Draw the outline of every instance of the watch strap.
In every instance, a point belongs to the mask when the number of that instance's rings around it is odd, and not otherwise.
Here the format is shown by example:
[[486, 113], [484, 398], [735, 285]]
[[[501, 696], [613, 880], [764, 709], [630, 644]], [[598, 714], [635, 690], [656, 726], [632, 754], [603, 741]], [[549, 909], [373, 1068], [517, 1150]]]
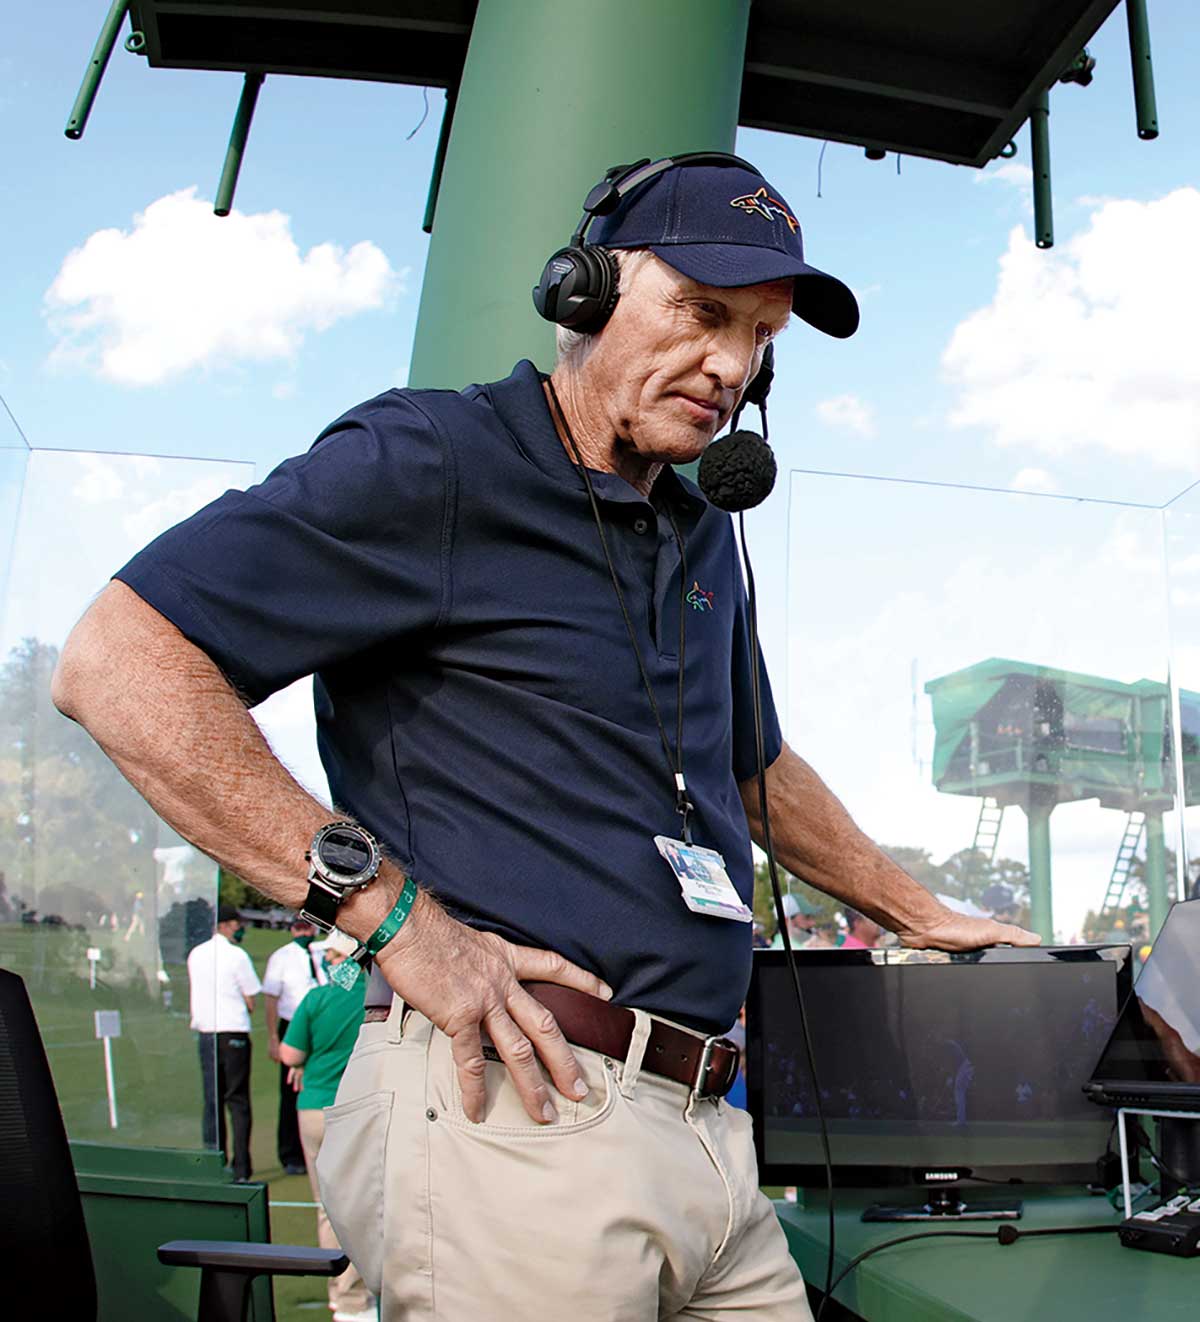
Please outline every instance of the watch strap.
[[308, 894], [299, 912], [299, 916], [307, 919], [324, 932], [328, 933], [336, 926], [337, 910], [344, 896], [335, 894], [310, 875]]

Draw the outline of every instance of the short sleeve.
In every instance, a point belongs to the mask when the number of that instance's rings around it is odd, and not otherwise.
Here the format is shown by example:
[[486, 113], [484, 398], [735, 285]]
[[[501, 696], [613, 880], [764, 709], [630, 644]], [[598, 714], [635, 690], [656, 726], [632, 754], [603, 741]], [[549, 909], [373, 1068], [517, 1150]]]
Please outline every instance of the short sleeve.
[[311, 1006], [315, 1003], [310, 993], [300, 1002], [284, 1036], [283, 1043], [302, 1052], [307, 1056], [312, 1053]]
[[262, 984], [264, 994], [276, 997], [281, 996], [283, 989], [283, 983], [280, 970], [281, 962], [279, 958], [280, 951], [274, 951], [268, 960]]
[[237, 979], [239, 990], [243, 996], [251, 996], [256, 995], [262, 991], [262, 987], [249, 956], [245, 951], [237, 951], [242, 956], [238, 966]]
[[[758, 768], [756, 748], [753, 686], [749, 652], [749, 607], [743, 591], [738, 597], [733, 630], [731, 665], [733, 760], [734, 777], [739, 784], [757, 775]], [[782, 752], [782, 736], [765, 662], [760, 651], [758, 656], [764, 751], [764, 766], [769, 768]]]
[[450, 601], [449, 558], [453, 512], [453, 456], [431, 416], [404, 392], [392, 391], [349, 412], [327, 429], [307, 453], [287, 461], [246, 492], [232, 490], [152, 542], [115, 575], [202, 649], [252, 704], [300, 678], [436, 626]]

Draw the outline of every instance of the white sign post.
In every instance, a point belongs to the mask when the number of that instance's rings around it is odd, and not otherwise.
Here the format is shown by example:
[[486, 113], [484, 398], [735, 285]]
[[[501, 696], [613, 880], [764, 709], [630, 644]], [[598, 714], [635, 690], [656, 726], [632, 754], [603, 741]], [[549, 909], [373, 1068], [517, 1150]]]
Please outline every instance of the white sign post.
[[115, 1130], [118, 1126], [111, 1044], [113, 1038], [121, 1036], [120, 1012], [116, 1010], [94, 1011], [95, 1027], [95, 1036], [103, 1042], [110, 1127]]
[[96, 984], [96, 967], [102, 956], [101, 949], [94, 947], [89, 947], [86, 953], [89, 964], [89, 979], [90, 989], [95, 990]]

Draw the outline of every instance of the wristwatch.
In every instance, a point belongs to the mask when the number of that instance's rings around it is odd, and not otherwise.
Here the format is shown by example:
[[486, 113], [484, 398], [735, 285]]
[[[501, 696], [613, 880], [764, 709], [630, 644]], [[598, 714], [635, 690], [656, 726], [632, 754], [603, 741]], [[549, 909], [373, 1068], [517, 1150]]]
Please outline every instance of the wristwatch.
[[349, 895], [367, 886], [377, 875], [383, 858], [378, 843], [368, 831], [351, 821], [333, 821], [319, 829], [304, 857], [309, 862], [307, 898], [298, 914], [326, 933], [335, 926], [338, 908]]

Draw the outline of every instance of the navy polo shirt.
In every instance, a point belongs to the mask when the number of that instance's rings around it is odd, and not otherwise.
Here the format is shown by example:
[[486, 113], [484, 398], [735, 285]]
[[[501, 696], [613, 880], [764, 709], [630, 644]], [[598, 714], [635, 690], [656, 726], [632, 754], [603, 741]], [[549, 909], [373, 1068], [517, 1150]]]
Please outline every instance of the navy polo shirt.
[[[670, 772], [605, 561], [583, 482], [555, 433], [536, 367], [522, 361], [507, 380], [462, 391], [392, 390], [344, 414], [309, 449], [245, 492], [231, 491], [155, 540], [116, 574], [206, 652], [251, 703], [313, 673], [319, 746], [334, 802], [376, 833], [389, 853], [462, 920], [518, 943], [554, 949], [611, 983], [617, 1000], [717, 1033], [733, 1023], [749, 981], [751, 926], [691, 913], [652, 837], [680, 833]], [[751, 903], [753, 876], [747, 824], [737, 786], [756, 770], [746, 602], [730, 519], [667, 466], [647, 499], [614, 474], [591, 473], [614, 562], [668, 736], [675, 735], [681, 563], [667, 508], [682, 533], [687, 566], [684, 759], [696, 842], [720, 850], [742, 899]], [[778, 757], [782, 740], [763, 671], [766, 763]]]

